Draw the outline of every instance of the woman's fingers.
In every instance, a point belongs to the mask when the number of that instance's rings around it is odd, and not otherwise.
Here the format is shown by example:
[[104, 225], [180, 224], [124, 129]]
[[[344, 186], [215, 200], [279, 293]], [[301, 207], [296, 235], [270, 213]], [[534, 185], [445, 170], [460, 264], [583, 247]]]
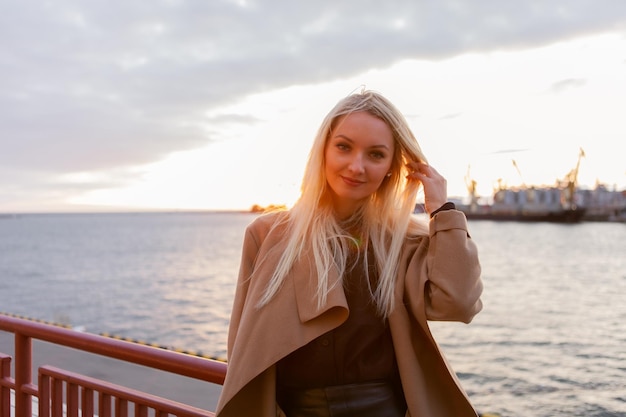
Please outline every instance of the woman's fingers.
[[427, 164], [419, 162], [410, 162], [406, 165], [409, 171], [407, 178], [417, 180], [421, 182], [423, 186], [425, 199], [425, 205], [426, 211], [430, 213], [443, 205], [447, 200], [447, 180], [434, 168]]

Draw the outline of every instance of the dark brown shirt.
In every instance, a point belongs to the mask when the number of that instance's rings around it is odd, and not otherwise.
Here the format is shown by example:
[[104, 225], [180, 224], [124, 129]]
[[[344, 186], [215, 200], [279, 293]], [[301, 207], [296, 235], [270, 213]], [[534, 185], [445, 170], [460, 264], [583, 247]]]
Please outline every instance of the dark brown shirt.
[[[380, 380], [395, 380], [397, 376], [397, 367], [388, 322], [378, 315], [367, 284], [363, 263], [360, 261], [346, 273], [344, 280], [344, 288], [349, 308], [349, 317], [343, 324], [331, 331], [322, 335], [284, 358], [277, 365], [277, 384], [279, 388], [296, 388], [300, 389], [315, 388]], [[375, 267], [370, 266], [370, 279], [373, 289], [377, 278]]]

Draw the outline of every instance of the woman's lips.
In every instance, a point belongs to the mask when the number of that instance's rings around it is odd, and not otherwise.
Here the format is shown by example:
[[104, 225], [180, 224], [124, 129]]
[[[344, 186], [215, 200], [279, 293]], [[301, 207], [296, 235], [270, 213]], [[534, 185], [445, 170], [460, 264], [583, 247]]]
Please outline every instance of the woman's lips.
[[358, 180], [343, 176], [341, 177], [346, 184], [350, 186], [358, 186], [366, 182], [364, 181]]

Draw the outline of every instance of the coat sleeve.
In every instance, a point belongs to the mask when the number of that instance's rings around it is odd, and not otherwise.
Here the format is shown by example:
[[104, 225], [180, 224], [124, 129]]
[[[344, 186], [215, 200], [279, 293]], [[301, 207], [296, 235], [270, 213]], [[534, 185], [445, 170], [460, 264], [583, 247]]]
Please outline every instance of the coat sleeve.
[[424, 298], [427, 320], [458, 321], [469, 323], [482, 308], [482, 303], [480, 299], [483, 287], [480, 276], [481, 270], [476, 246], [469, 235], [465, 216], [462, 212], [455, 210], [449, 210], [438, 213], [430, 221], [425, 263], [422, 267], [422, 273], [426, 274], [424, 288]]
[[246, 228], [243, 244], [239, 271], [229, 326], [227, 349], [228, 355], [232, 352], [243, 310], [247, 298], [248, 290], [250, 285], [249, 278], [253, 270], [261, 243], [259, 237], [255, 232], [256, 227], [252, 224]]
[[[263, 256], [263, 245], [268, 235], [276, 223], [284, 219], [285, 212], [274, 212], [276, 213], [265, 214], [258, 217], [246, 228], [243, 243], [239, 270], [229, 326], [227, 349], [229, 357], [232, 352], [235, 341], [237, 337], [242, 317], [248, 298], [251, 283], [250, 279], [257, 266], [258, 259]], [[265, 248], [266, 255], [268, 248]]]

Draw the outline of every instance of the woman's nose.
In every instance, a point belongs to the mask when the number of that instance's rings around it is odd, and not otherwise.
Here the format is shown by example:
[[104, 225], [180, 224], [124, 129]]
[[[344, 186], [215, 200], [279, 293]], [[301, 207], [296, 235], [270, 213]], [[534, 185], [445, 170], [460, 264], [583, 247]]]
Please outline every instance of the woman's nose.
[[356, 173], [360, 173], [364, 171], [363, 156], [359, 153], [355, 153], [352, 158], [349, 166], [350, 170]]

